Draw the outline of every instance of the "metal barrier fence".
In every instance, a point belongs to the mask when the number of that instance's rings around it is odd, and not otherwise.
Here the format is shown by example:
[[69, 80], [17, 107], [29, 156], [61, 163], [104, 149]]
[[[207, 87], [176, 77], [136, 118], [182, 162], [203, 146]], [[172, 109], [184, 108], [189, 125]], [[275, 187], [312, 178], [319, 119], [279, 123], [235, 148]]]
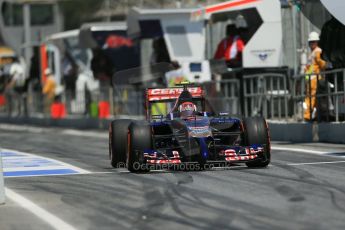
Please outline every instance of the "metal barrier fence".
[[[208, 108], [216, 112], [228, 112], [232, 114], [242, 114], [246, 116], [251, 116], [262, 115], [268, 119], [279, 120], [299, 121], [306, 120], [329, 121], [345, 121], [345, 83], [344, 79], [345, 73], [345, 69], [322, 72], [318, 77], [302, 75], [294, 76], [290, 78], [282, 74], [270, 73], [250, 75], [243, 76], [241, 80], [235, 78], [226, 80], [206, 82], [202, 84], [206, 94]], [[67, 90], [55, 100], [65, 105], [66, 117], [95, 117], [105, 118], [99, 116], [101, 108], [100, 104], [104, 102], [108, 115], [113, 116], [143, 116], [145, 114], [144, 107], [145, 102], [144, 91], [144, 87], [129, 85], [123, 85], [112, 88], [107, 85], [95, 90], [79, 90], [75, 92]], [[0, 106], [0, 114], [12, 116], [24, 115], [31, 116], [48, 117], [51, 115], [47, 109], [47, 105], [41, 92], [29, 87], [28, 92], [22, 95], [16, 95], [12, 98], [13, 102], [12, 106]], [[309, 111], [310, 116], [306, 118], [306, 102], [315, 101], [316, 114], [312, 108]], [[311, 89], [312, 84], [317, 85], [313, 92]]]
[[[297, 75], [292, 78], [292, 89], [293, 93], [292, 102], [295, 120], [303, 119], [310, 120], [316, 120], [320, 122], [325, 121], [344, 121], [345, 119], [345, 69], [338, 70], [335, 70], [323, 72], [318, 75]], [[312, 106], [306, 106], [306, 105], [315, 103], [315, 111]]]
[[269, 119], [287, 119], [289, 114], [288, 106], [288, 102], [291, 96], [288, 87], [287, 80], [287, 76], [280, 74], [272, 74], [268, 73], [266, 74], [248, 75], [243, 77], [243, 86], [244, 116], [252, 116], [261, 115]]
[[[145, 112], [145, 94], [145, 87], [132, 85], [119, 85], [112, 88], [108, 86], [104, 86], [99, 89], [91, 91], [86, 88], [75, 92], [66, 90], [59, 96], [55, 98], [55, 103], [63, 103], [66, 117], [92, 117], [97, 118], [100, 111], [100, 102], [105, 102], [110, 106], [108, 108], [110, 116], [144, 116]], [[0, 114], [12, 117], [24, 116], [39, 117], [51, 117], [51, 103], [54, 101], [47, 102], [44, 95], [40, 92], [29, 87], [29, 91], [24, 94], [16, 94], [6, 95], [7, 105], [0, 107]], [[235, 78], [230, 80], [207, 82], [203, 84], [207, 97], [207, 106], [214, 111], [219, 112], [229, 112], [233, 114], [237, 114], [241, 113], [240, 104], [240, 82]], [[24, 102], [19, 103], [20, 100]]]
[[113, 95], [114, 115], [132, 115], [137, 116], [144, 115], [145, 113], [145, 89], [141, 87], [129, 85], [125, 85], [121, 86], [118, 86], [114, 87]]
[[241, 114], [240, 97], [240, 81], [237, 79], [228, 79], [230, 80], [215, 81], [207, 82], [202, 85], [205, 91], [207, 101], [207, 105], [210, 110], [217, 112], [228, 112], [232, 114]]
[[262, 115], [268, 119], [277, 120], [302, 121], [304, 120], [309, 121], [327, 122], [336, 121], [345, 121], [345, 68], [339, 70], [335, 70], [323, 72], [317, 75], [309, 75], [303, 74], [294, 76], [289, 79], [286, 75], [269, 73], [264, 74], [248, 75], [243, 77], [243, 89], [244, 115], [249, 116]]

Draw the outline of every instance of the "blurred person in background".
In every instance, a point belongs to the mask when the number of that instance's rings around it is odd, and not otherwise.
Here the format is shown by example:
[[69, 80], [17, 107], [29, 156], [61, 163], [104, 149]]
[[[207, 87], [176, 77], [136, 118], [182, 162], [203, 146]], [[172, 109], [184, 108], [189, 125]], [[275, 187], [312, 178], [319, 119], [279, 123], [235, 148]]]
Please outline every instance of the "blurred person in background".
[[75, 93], [76, 84], [78, 73], [78, 66], [75, 62], [71, 56], [68, 52], [66, 52], [62, 62], [63, 76], [63, 81], [67, 91], [71, 98], [72, 99], [74, 99]]
[[39, 49], [36, 47], [34, 47], [33, 51], [34, 51], [32, 56], [30, 60], [29, 79], [29, 81], [32, 87], [33, 91], [37, 92], [41, 92], [42, 91], [41, 80], [40, 75], [41, 77], [40, 68], [40, 58]]
[[101, 82], [105, 84], [102, 85], [108, 84], [110, 86], [112, 76], [114, 71], [113, 70], [113, 64], [111, 60], [104, 52], [104, 51], [98, 48], [96, 48], [92, 50], [93, 54], [93, 57], [91, 61], [91, 69], [93, 73], [95, 79], [97, 79]]
[[[243, 65], [243, 51], [245, 47], [245, 42], [244, 37], [248, 30], [248, 24], [246, 20], [243, 15], [239, 14], [234, 21], [230, 20], [226, 28], [226, 36], [219, 44], [216, 52], [213, 59], [220, 59], [225, 60], [227, 68], [228, 66], [227, 72], [223, 73], [220, 75], [215, 75], [215, 80], [235, 78], [239, 80], [241, 85], [243, 84], [243, 73], [242, 69]], [[214, 98], [220, 91], [220, 84], [217, 84], [214, 89]], [[219, 102], [214, 99], [214, 103], [209, 103], [215, 108], [223, 106], [216, 104]], [[244, 101], [240, 99], [240, 105], [243, 112], [244, 110]], [[242, 99], [244, 96], [244, 91], [242, 87], [240, 87], [240, 94]]]
[[56, 82], [54, 76], [49, 68], [47, 68], [44, 73], [47, 77], [43, 85], [42, 94], [43, 92], [44, 98], [44, 111], [45, 115], [48, 115], [50, 112], [51, 105], [52, 105], [55, 99]]
[[4, 107], [7, 106], [6, 97], [5, 90], [6, 92], [6, 86], [9, 81], [9, 71], [10, 63], [12, 59], [9, 59], [7, 55], [4, 55], [0, 54], [1, 55], [0, 58], [0, 107], [3, 107], [6, 109], [9, 109]]
[[76, 97], [76, 84], [78, 76], [78, 66], [68, 51], [66, 51], [62, 62], [63, 78], [63, 84], [65, 87], [65, 92], [67, 107], [67, 109], [70, 113], [72, 110], [72, 106], [70, 102], [72, 102]]
[[31, 90], [27, 89], [30, 93], [30, 99], [29, 103], [30, 111], [34, 112], [41, 111], [42, 111], [42, 91], [41, 74], [40, 57], [39, 48], [34, 46], [33, 50], [33, 54], [31, 58], [30, 59], [30, 63], [28, 83], [28, 87]]
[[166, 43], [163, 37], [158, 37], [154, 39], [152, 43], [152, 49], [153, 51], [150, 60], [150, 64], [152, 65], [158, 63], [164, 62], [169, 63], [171, 62], [170, 56], [167, 48]]
[[315, 119], [316, 115], [316, 95], [318, 86], [318, 82], [323, 78], [320, 74], [321, 71], [325, 70], [327, 63], [321, 58], [322, 50], [318, 45], [319, 40], [319, 34], [316, 32], [310, 32], [308, 39], [309, 46], [311, 53], [308, 58], [308, 62], [305, 69], [306, 76], [305, 81], [306, 79], [306, 95], [305, 100], [303, 105], [304, 107], [304, 120], [309, 121]]
[[[26, 114], [26, 103], [24, 99], [26, 91], [27, 81], [25, 74], [25, 70], [23, 66], [19, 61], [20, 60], [16, 57], [11, 57], [11, 64], [8, 64], [8, 73], [9, 79], [6, 85], [5, 89], [5, 93], [8, 105], [8, 112], [11, 116], [13, 112], [17, 112], [17, 116], [21, 115], [22, 109], [23, 107]], [[16, 106], [17, 111], [13, 111], [13, 110]]]
[[233, 21], [229, 21], [226, 27], [226, 36], [218, 45], [217, 50], [214, 56], [214, 59], [224, 59], [229, 67], [232, 68], [242, 67], [242, 54], [244, 47], [245, 43], [241, 37], [241, 31], [247, 27], [247, 24], [245, 20], [242, 15], [238, 15], [235, 24]]
[[9, 79], [9, 71], [12, 60], [12, 56], [11, 58], [7, 56], [3, 57], [1, 57], [0, 72], [0, 94], [3, 94], [5, 91], [7, 83], [8, 85]]

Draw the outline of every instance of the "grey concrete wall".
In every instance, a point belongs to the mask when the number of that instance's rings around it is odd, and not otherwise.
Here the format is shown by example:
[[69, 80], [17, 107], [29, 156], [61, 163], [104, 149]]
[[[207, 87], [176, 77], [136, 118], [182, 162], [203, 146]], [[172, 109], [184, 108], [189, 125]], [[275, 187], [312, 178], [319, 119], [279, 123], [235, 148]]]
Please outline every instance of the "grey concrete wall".
[[313, 123], [269, 123], [270, 130], [271, 132], [271, 136], [272, 140], [277, 141], [305, 142], [319, 142], [340, 143], [345, 144], [345, 123], [319, 123], [321, 124]]
[[320, 123], [318, 129], [319, 140], [322, 142], [338, 143], [342, 143], [345, 144], [345, 123]]
[[313, 140], [312, 124], [306, 123], [294, 123], [290, 124], [290, 123], [286, 124], [276, 123], [269, 123], [271, 138], [274, 141], [281, 141], [302, 142], [312, 142]]

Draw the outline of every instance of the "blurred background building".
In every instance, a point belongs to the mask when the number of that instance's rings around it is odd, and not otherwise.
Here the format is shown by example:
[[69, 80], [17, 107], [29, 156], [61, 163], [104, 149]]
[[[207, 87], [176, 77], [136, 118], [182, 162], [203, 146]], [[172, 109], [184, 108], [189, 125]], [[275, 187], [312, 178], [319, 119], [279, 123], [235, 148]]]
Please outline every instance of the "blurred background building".
[[[197, 11], [213, 4], [225, 2], [217, 0], [60, 0], [0, 0], [0, 46], [5, 48], [0, 49], [0, 56], [5, 58], [11, 55], [18, 58], [23, 65], [26, 73], [31, 82], [37, 82], [42, 86], [46, 77], [44, 73], [47, 68], [51, 69], [57, 81], [58, 85], [62, 84], [71, 90], [70, 94], [76, 95], [74, 91], [82, 89], [83, 94], [86, 86], [91, 92], [93, 88], [99, 88], [98, 83], [92, 82], [86, 79], [91, 79], [111, 81], [111, 76], [117, 71], [138, 66], [150, 65], [157, 44], [162, 51], [165, 46], [164, 40], [176, 41], [174, 47], [168, 45], [170, 54], [186, 51], [178, 42], [189, 45], [195, 41], [189, 39], [195, 31], [180, 33], [182, 28], [175, 28], [172, 32], [173, 36], [161, 33], [155, 37], [155, 31], [149, 31], [150, 35], [146, 37], [141, 35], [134, 38], [129, 36], [128, 19], [132, 17], [133, 7], [138, 8], [137, 13], [143, 15], [149, 12], [151, 17], [157, 13], [162, 17], [162, 12], [169, 12], [174, 19], [178, 19], [179, 15], [184, 12], [193, 16], [193, 10]], [[260, 47], [254, 55], [248, 51], [247, 56], [263, 58], [262, 63], [272, 54], [270, 47], [280, 55], [279, 64], [263, 66], [259, 67], [277, 67], [285, 72], [286, 76], [294, 76], [302, 73], [306, 64], [308, 52], [308, 34], [313, 31], [320, 32], [324, 24], [332, 18], [319, 0], [276, 0], [273, 14], [278, 15], [279, 28], [273, 32], [276, 36], [256, 36], [255, 46]], [[243, 13], [252, 22], [247, 33], [247, 39], [258, 31], [262, 22], [257, 9], [251, 9], [257, 16], [243, 10], [235, 12], [222, 12], [203, 21], [199, 20], [197, 28], [201, 43], [198, 43], [200, 49], [196, 52], [190, 52], [192, 56], [197, 54], [202, 58], [195, 63], [188, 63], [188, 68], [196, 70], [200, 69], [200, 74], [193, 74], [201, 79], [202, 68], [197, 65], [205, 61], [211, 63], [218, 44], [225, 36], [225, 28], [227, 23]], [[262, 42], [271, 40], [279, 40], [280, 45], [277, 49], [270, 44], [268, 48], [260, 49]], [[79, 104], [77, 95], [71, 97], [67, 94], [63, 100], [72, 101], [70, 110], [80, 111], [73, 106]], [[91, 101], [100, 95], [83, 95], [83, 99]], [[273, 4], [269, 5], [269, 1], [264, 1], [268, 10]], [[208, 68], [209, 76], [207, 80], [211, 80], [211, 68]], [[168, 62], [177, 60], [167, 58]], [[147, 25], [145, 29], [149, 28], [153, 24]], [[100, 97], [113, 97], [108, 95]]]
[[[208, 5], [223, 1], [215, 0], [179, 0], [175, 1], [161, 0], [60, 0], [1, 0], [0, 39], [0, 44], [8, 46], [15, 50], [15, 52], [23, 56], [27, 62], [32, 55], [32, 49], [24, 49], [32, 46], [37, 45], [46, 37], [51, 34], [67, 30], [76, 29], [86, 22], [115, 21], [124, 21], [130, 8], [134, 7], [147, 8], [194, 8], [204, 5]], [[305, 54], [307, 47], [307, 43], [306, 38], [311, 31], [315, 31], [320, 32], [323, 22], [327, 21], [331, 17], [323, 6], [318, 7], [319, 1], [310, 0], [306, 1], [296, 0], [281, 0], [282, 12], [283, 34], [283, 43], [284, 63], [292, 69], [295, 73], [299, 72], [301, 60]], [[219, 33], [222, 33], [223, 28], [219, 28]], [[308, 19], [304, 16], [308, 14]], [[30, 22], [26, 19], [30, 18]]]

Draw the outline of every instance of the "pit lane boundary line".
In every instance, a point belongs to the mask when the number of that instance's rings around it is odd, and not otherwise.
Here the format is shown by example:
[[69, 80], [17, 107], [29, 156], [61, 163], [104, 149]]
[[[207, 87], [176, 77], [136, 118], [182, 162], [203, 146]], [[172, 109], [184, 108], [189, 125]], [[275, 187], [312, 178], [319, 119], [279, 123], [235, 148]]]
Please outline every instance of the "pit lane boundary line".
[[293, 152], [297, 152], [310, 153], [319, 155], [330, 154], [331, 152], [320, 151], [307, 149], [297, 148], [284, 147], [272, 146], [271, 149], [274, 150], [289, 151]]
[[7, 197], [25, 209], [30, 212], [49, 225], [54, 229], [59, 230], [76, 230], [76, 228], [44, 209], [34, 203], [28, 199], [21, 195], [8, 188], [5, 188], [5, 192]]
[[20, 125], [4, 124], [0, 124], [0, 129], [8, 131], [24, 131], [32, 133], [43, 133], [51, 131], [72, 136], [93, 137], [100, 138], [104, 138], [104, 139], [108, 138], [108, 133], [97, 132], [84, 130], [82, 131], [77, 130], [73, 129], [59, 128], [43, 128], [25, 125]]
[[302, 163], [291, 163], [286, 165], [293, 166], [308, 165], [315, 165], [330, 164], [338, 164], [345, 163], [345, 161], [331, 161], [327, 162], [318, 162]]

